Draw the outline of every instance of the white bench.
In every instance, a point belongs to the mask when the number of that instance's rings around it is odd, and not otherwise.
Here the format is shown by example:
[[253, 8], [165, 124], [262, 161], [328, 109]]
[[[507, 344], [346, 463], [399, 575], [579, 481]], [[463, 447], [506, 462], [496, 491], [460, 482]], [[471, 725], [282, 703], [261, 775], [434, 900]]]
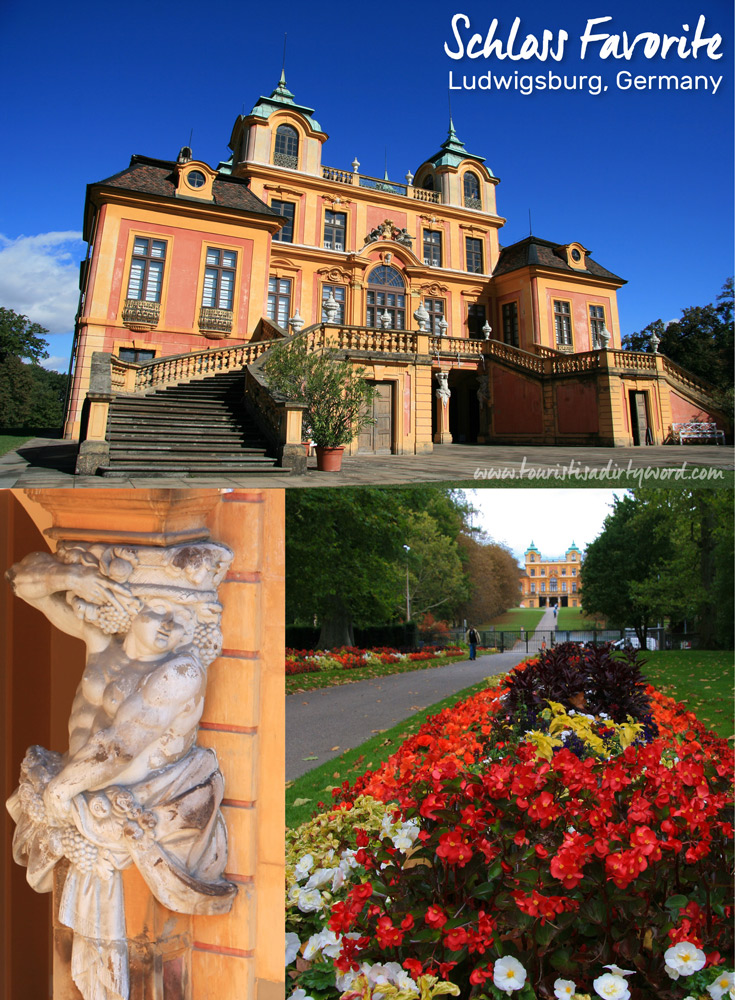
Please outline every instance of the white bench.
[[710, 422], [681, 422], [683, 423], [672, 423], [672, 436], [676, 439], [678, 435], [678, 443], [683, 444], [685, 440], [689, 439], [698, 440], [714, 440], [718, 444], [722, 443], [724, 446], [725, 440], [724, 431], [718, 429], [716, 423]]

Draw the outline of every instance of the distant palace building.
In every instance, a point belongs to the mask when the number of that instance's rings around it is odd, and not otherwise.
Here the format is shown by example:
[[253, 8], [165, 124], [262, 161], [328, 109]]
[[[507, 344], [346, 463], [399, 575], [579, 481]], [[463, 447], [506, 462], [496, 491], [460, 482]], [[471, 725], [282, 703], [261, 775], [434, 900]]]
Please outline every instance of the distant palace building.
[[[86, 471], [107, 467], [111, 444], [122, 434], [122, 411], [145, 413], [151, 438], [156, 436], [153, 405], [164, 390], [224, 373], [243, 374], [237, 389], [272, 454], [286, 466], [302, 452], [300, 413], [271, 397], [256, 362], [274, 342], [296, 333], [317, 350], [327, 347], [365, 369], [377, 388], [373, 423], [352, 442], [351, 452], [420, 453], [447, 442], [613, 445], [658, 444], [670, 439], [672, 421], [719, 420], [706, 385], [660, 355], [622, 352], [616, 295], [624, 280], [596, 262], [583, 242], [559, 243], [532, 236], [502, 248], [498, 237], [505, 220], [496, 211], [496, 179], [482, 156], [466, 151], [451, 122], [445, 142], [400, 182], [361, 174], [358, 161], [340, 169], [322, 164], [327, 136], [309, 107], [297, 103], [283, 76], [275, 90], [235, 121], [230, 140], [231, 157], [213, 169], [184, 147], [174, 161], [134, 155], [127, 167], [87, 188], [83, 234], [90, 247], [81, 275], [81, 300], [73, 352], [73, 383], [65, 435], [85, 439]], [[160, 432], [158, 456], [177, 445], [167, 431]], [[199, 424], [194, 411], [180, 417], [191, 432]], [[140, 436], [133, 422], [126, 436]]]
[[543, 557], [532, 542], [525, 554], [525, 570], [521, 577], [522, 591], [521, 607], [530, 608], [539, 608], [556, 605], [563, 607], [581, 607], [581, 574], [582, 554], [574, 542], [562, 557], [550, 559]]

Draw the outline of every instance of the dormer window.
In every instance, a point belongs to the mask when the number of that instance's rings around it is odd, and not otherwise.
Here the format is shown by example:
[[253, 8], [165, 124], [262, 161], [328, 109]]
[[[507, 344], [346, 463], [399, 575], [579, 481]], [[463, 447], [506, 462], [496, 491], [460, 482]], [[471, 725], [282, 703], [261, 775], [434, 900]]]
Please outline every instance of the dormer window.
[[299, 138], [297, 130], [291, 126], [283, 124], [279, 126], [276, 132], [273, 161], [274, 165], [287, 167], [293, 169], [297, 169], [298, 165]]
[[417, 186], [430, 191], [434, 191], [434, 180], [433, 175], [429, 173], [421, 180]]
[[482, 209], [482, 204], [480, 194], [480, 188], [479, 181], [476, 175], [470, 171], [464, 174], [464, 206], [473, 209]]

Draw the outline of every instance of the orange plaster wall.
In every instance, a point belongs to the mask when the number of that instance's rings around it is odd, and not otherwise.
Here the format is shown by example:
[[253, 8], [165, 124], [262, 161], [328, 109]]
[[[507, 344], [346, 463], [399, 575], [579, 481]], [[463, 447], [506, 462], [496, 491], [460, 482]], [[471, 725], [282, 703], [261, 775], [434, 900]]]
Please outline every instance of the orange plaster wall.
[[593, 382], [580, 383], [563, 385], [557, 387], [556, 394], [558, 429], [559, 433], [596, 433], [599, 429], [598, 402], [597, 397], [596, 386]]
[[494, 412], [494, 429], [496, 434], [525, 433], [541, 433], [543, 428], [542, 417], [542, 390], [540, 384], [534, 383], [514, 373], [495, 367], [492, 374], [492, 393]]
[[673, 391], [670, 391], [670, 402], [673, 422], [685, 422], [689, 421], [702, 422], [717, 422], [717, 418], [702, 408], [692, 401], [685, 398]]

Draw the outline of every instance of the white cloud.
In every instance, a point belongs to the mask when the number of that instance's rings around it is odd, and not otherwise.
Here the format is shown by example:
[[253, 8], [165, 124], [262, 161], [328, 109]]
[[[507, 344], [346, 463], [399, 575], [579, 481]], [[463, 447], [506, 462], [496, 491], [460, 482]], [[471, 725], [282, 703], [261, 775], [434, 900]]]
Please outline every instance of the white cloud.
[[79, 294], [78, 287], [79, 262], [85, 255], [85, 246], [78, 231], [44, 233], [32, 236], [22, 236], [12, 239], [0, 234], [0, 305], [25, 315], [48, 330], [50, 334], [69, 334], [73, 329]]
[[42, 359], [39, 364], [44, 368], [62, 373], [67, 373], [69, 366], [69, 355], [65, 356], [52, 356], [47, 359]]
[[574, 541], [582, 551], [601, 532], [604, 519], [612, 511], [613, 497], [623, 495], [623, 490], [581, 488], [571, 489], [507, 489], [466, 490], [466, 496], [478, 512], [473, 519], [474, 527], [481, 528], [496, 541], [507, 545], [521, 564], [525, 551], [532, 541], [546, 557], [561, 556]]

